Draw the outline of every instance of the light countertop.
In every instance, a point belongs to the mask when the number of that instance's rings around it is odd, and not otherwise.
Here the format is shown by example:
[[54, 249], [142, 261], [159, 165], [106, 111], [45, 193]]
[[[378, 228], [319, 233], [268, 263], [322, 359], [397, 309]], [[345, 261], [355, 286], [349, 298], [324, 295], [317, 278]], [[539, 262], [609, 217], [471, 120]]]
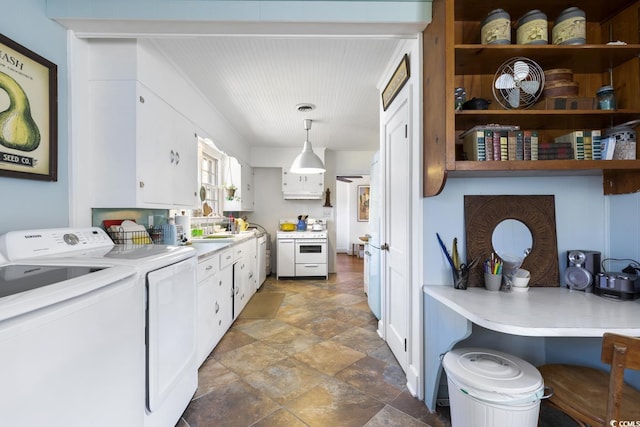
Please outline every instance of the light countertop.
[[470, 288], [463, 290], [456, 289], [450, 286], [427, 285], [423, 288], [425, 293], [472, 322], [485, 328], [505, 333], [524, 336], [546, 336], [601, 337], [604, 332], [613, 332], [640, 337], [640, 300], [626, 301], [611, 299], [587, 293], [556, 287], [533, 287], [527, 292], [492, 292], [480, 287]]
[[255, 238], [257, 234], [251, 231], [249, 232], [240, 232], [240, 233], [231, 235], [227, 238], [214, 238], [208, 239], [204, 238], [196, 239], [192, 239], [190, 246], [196, 250], [199, 258], [202, 258], [210, 255], [216, 252], [240, 243], [248, 239]]

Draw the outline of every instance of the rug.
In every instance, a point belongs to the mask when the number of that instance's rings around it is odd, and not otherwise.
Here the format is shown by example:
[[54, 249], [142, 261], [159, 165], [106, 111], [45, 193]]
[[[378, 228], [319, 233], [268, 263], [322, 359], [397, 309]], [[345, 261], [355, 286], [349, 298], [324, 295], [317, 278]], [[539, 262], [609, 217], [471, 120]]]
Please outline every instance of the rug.
[[264, 292], [262, 293], [258, 292], [252, 297], [240, 314], [238, 318], [247, 319], [271, 319], [275, 317], [282, 302], [285, 296], [285, 292]]

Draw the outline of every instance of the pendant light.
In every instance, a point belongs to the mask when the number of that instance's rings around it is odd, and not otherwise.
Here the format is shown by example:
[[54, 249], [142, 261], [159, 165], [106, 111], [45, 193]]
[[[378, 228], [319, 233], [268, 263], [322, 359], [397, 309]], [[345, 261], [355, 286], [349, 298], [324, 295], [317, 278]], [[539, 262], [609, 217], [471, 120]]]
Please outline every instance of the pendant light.
[[305, 174], [324, 173], [326, 170], [322, 161], [313, 151], [311, 143], [308, 137], [309, 130], [311, 127], [312, 119], [304, 119], [304, 127], [306, 131], [306, 137], [302, 151], [294, 160], [290, 169], [292, 173]]

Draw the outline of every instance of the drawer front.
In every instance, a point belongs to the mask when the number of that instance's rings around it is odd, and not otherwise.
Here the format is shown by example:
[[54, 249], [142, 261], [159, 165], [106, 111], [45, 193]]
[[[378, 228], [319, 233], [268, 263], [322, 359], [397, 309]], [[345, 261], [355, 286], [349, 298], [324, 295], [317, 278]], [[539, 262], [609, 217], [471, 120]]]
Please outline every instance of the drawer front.
[[296, 264], [295, 271], [295, 276], [299, 277], [306, 276], [327, 276], [328, 269], [327, 264], [321, 263], [319, 264]]
[[215, 274], [219, 271], [220, 262], [219, 258], [219, 254], [215, 254], [210, 256], [205, 259], [198, 261], [197, 276], [198, 281], [201, 281]]
[[223, 269], [228, 266], [232, 264], [234, 260], [234, 251], [232, 248], [221, 252], [219, 255], [220, 257], [220, 269]]

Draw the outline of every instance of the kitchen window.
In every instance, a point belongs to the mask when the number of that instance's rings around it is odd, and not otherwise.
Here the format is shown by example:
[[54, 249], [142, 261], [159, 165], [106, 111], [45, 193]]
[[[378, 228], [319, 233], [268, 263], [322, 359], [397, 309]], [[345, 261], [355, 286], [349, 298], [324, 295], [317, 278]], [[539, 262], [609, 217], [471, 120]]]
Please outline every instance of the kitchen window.
[[203, 206], [205, 202], [212, 208], [213, 216], [221, 216], [222, 210], [221, 163], [222, 153], [215, 149], [209, 141], [200, 139], [200, 145], [201, 149], [200, 158], [200, 179], [201, 185], [204, 189], [204, 200], [201, 201]]

